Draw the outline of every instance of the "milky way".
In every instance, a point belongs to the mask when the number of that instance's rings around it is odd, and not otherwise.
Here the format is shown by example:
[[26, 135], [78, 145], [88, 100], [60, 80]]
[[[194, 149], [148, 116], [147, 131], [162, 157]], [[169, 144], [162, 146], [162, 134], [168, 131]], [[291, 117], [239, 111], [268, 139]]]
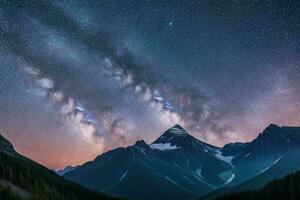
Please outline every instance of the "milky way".
[[59, 168], [70, 164], [74, 165], [93, 159], [96, 155], [116, 147], [129, 145], [142, 138], [150, 143], [165, 129], [176, 123], [180, 123], [195, 136], [205, 141], [218, 145], [235, 141], [247, 141], [253, 138], [269, 123], [276, 123], [280, 125], [300, 125], [299, 85], [300, 75], [300, 37], [299, 2], [293, 1], [247, 1], [239, 2], [193, 1], [183, 2], [161, 1], [24, 1], [2, 0], [0, 4], [0, 107], [0, 132], [14, 143], [17, 150], [50, 167]]

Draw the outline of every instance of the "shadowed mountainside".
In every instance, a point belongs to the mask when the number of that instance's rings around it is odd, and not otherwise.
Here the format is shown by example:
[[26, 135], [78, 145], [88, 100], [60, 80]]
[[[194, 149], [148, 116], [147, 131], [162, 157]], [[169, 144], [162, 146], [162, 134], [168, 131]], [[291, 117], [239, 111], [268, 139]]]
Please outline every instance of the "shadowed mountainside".
[[213, 200], [284, 200], [282, 199], [291, 200], [296, 200], [300, 199], [300, 172], [297, 172], [295, 173], [290, 174], [283, 178], [278, 180], [275, 180], [267, 184], [264, 188], [257, 191], [249, 191], [237, 193], [228, 194], [217, 198]]
[[16, 152], [10, 142], [8, 141], [0, 135], [0, 200], [17, 200], [21, 199], [40, 200], [112, 200], [116, 198], [108, 197], [100, 193], [88, 190], [77, 184], [67, 180], [62, 177], [57, 175], [52, 171], [21, 155]]

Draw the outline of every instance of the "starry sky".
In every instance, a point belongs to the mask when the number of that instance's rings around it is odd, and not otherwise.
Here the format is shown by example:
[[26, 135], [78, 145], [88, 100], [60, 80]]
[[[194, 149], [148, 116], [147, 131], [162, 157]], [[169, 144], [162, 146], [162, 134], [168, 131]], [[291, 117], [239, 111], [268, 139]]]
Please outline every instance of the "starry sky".
[[62, 168], [68, 165], [77, 165], [93, 159], [98, 155], [113, 148], [130, 145], [141, 139], [150, 142], [159, 136], [164, 130], [177, 123], [181, 124], [195, 137], [218, 146], [237, 141], [248, 141], [254, 138], [269, 124], [300, 126], [300, 2], [284, 0], [279, 1], [239, 0], [224, 1], [184, 0], [159, 1], [133, 0], [50, 0], [0, 0], [0, 134], [8, 138], [19, 152], [51, 168]]

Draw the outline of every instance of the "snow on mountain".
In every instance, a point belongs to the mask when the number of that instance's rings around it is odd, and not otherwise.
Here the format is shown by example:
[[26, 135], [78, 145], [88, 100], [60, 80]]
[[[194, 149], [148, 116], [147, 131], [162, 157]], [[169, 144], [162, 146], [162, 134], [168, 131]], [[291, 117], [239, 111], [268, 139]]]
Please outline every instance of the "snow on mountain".
[[162, 146], [162, 144], [167, 144], [164, 146], [168, 149], [175, 149], [175, 145], [177, 147], [176, 149], [180, 148], [183, 150], [201, 152], [205, 154], [208, 153], [212, 155], [214, 154], [214, 150], [219, 148], [205, 143], [199, 140], [188, 133], [184, 128], [177, 124], [177, 125], [174, 126], [165, 131], [161, 136], [150, 145], [151, 146], [155, 148], [156, 144], [158, 146]]
[[222, 185], [226, 185], [233, 181], [235, 177], [235, 169], [233, 164], [232, 163], [233, 158], [234, 160], [234, 156], [224, 156], [222, 155], [222, 151], [219, 149], [215, 150], [216, 153], [215, 156], [219, 159], [227, 163], [231, 166], [232, 166], [232, 169], [231, 174], [228, 178], [228, 176], [223, 178], [227, 179], [225, 183]]
[[234, 180], [235, 176], [235, 173], [232, 173], [232, 174], [227, 180], [224, 184], [225, 185], [229, 184], [230, 183]]
[[174, 134], [178, 136], [181, 136], [188, 135], [188, 133], [184, 128], [177, 124], [176, 125], [169, 129], [168, 130], [169, 132]]
[[222, 155], [222, 151], [220, 150], [215, 150], [216, 154], [215, 155], [217, 158], [230, 164], [231, 165], [232, 165], [232, 161], [234, 158], [234, 156], [224, 156]]
[[78, 166], [73, 166], [75, 167], [71, 166], [67, 166], [67, 167], [61, 170], [59, 170], [55, 171], [55, 173], [61, 176], [62, 176], [67, 173], [71, 171], [76, 169]]
[[279, 162], [282, 158], [284, 156], [281, 156], [275, 160], [272, 164], [259, 172], [258, 174], [260, 174], [268, 170], [273, 166]]
[[151, 149], [155, 149], [163, 151], [169, 150], [173, 150], [181, 148], [176, 146], [177, 145], [171, 145], [171, 143], [157, 143], [155, 144], [156, 143], [150, 145]]
[[91, 161], [65, 174], [64, 177], [98, 191], [104, 191], [108, 194], [115, 195], [131, 199], [143, 199], [147, 200], [154, 199], [187, 199], [203, 195], [213, 190], [224, 186], [233, 187], [246, 183], [244, 189], [261, 186], [271, 180], [299, 168], [300, 170], [300, 128], [286, 127], [279, 127], [275, 125], [271, 125], [262, 132], [257, 138], [250, 142], [246, 143], [234, 143], [228, 144], [221, 148], [208, 144], [199, 140], [191, 135], [183, 128], [179, 125], [175, 125], [167, 130], [151, 144], [148, 144], [143, 141], [137, 141], [134, 145], [124, 148], [118, 148], [107, 152], [99, 156], [93, 161]]

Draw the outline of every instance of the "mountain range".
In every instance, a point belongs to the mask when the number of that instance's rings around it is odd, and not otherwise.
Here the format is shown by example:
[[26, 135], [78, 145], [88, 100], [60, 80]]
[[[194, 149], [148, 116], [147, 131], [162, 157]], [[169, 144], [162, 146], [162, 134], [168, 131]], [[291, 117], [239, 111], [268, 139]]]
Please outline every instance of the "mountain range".
[[[157, 199], [161, 200], [214, 199], [222, 200], [233, 199], [280, 199], [284, 198], [296, 200], [300, 195], [300, 177], [299, 173], [289, 174], [300, 169], [300, 128], [292, 127], [281, 127], [271, 124], [251, 142], [245, 143], [234, 143], [228, 144], [221, 148], [202, 142], [191, 135], [179, 125], [174, 126], [166, 131], [152, 143], [148, 144], [143, 141], [137, 141], [134, 145], [115, 149], [102, 154], [95, 159], [80, 166], [70, 167], [58, 172], [61, 176], [16, 152], [10, 142], [0, 135], [0, 199], [11, 200], [27, 199], [34, 200], [88, 200], [117, 199], [107, 196], [114, 196], [126, 199], [140, 200]], [[276, 180], [287, 175], [291, 174], [281, 180]]]
[[176, 125], [166, 131], [157, 139], [153, 143], [148, 144], [143, 141], [138, 141], [133, 145], [126, 148], [118, 148], [107, 152], [99, 156], [94, 160], [77, 167], [66, 173], [63, 176], [88, 188], [106, 193], [107, 194], [132, 199], [160, 199], [173, 200], [190, 199], [201, 197], [204, 199], [210, 199], [228, 192], [236, 192], [246, 190], [253, 190], [261, 188], [266, 184], [274, 179], [283, 177], [289, 173], [300, 169], [300, 128], [292, 127], [281, 127], [271, 124], [251, 142], [245, 143], [234, 143], [228, 144], [221, 148], [206, 143], [199, 140], [191, 135], [183, 128], [179, 125]]

